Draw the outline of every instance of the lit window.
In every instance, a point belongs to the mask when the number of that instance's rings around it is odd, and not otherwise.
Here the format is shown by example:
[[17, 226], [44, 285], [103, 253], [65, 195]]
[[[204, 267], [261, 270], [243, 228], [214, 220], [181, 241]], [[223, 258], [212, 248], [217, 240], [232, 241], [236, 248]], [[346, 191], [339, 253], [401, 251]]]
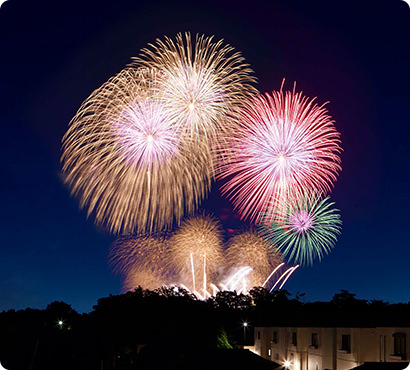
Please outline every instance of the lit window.
[[269, 347], [268, 352], [268, 356], [271, 357], [271, 350]]

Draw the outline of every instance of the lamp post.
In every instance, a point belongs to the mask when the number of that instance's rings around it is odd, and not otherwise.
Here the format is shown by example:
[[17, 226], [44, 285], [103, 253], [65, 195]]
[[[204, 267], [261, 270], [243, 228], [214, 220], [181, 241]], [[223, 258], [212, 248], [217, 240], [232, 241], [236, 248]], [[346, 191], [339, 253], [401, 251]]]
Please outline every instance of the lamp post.
[[244, 346], [246, 342], [246, 328], [248, 327], [248, 323], [246, 322], [243, 323], [244, 340]]

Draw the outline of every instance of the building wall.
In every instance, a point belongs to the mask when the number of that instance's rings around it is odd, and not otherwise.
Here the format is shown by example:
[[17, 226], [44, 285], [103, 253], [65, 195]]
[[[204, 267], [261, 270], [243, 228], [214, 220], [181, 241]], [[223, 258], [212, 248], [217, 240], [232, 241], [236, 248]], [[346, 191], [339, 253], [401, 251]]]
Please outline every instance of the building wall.
[[[295, 370], [348, 370], [365, 362], [392, 361], [406, 361], [410, 355], [410, 328], [351, 328], [291, 327], [256, 327], [255, 332], [255, 352], [267, 359], [283, 364], [288, 360], [291, 364], [290, 369]], [[399, 356], [395, 353], [394, 342], [397, 335], [401, 337], [402, 343], [399, 347], [400, 351], [406, 353]], [[396, 353], [398, 351], [396, 342]]]

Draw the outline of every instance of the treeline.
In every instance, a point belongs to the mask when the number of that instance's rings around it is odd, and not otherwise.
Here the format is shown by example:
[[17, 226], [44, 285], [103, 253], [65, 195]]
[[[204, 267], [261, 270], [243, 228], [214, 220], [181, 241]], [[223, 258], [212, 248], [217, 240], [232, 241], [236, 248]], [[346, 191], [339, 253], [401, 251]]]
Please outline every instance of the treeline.
[[138, 288], [133, 292], [101, 298], [89, 314], [79, 314], [65, 302], [51, 302], [45, 310], [29, 309], [17, 311], [11, 310], [0, 313], [0, 362], [8, 370], [87, 369], [152, 369], [152, 360], [165, 356], [181, 356], [181, 349], [195, 351], [201, 349], [229, 349], [244, 344], [253, 344], [253, 327], [261, 326], [410, 326], [410, 304], [391, 304], [376, 300], [370, 301], [357, 299], [355, 295], [344, 290], [334, 296], [330, 302], [303, 303], [303, 293], [292, 297], [286, 290], [270, 293], [264, 288], [255, 288], [247, 295], [227, 291], [221, 292], [205, 301], [198, 300], [195, 296], [182, 289], [164, 287], [154, 291]]

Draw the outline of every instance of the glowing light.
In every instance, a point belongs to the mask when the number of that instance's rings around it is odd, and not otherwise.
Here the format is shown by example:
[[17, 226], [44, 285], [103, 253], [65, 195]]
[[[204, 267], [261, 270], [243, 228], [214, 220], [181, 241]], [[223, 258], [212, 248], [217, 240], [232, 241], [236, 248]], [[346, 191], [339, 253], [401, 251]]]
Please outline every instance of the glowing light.
[[148, 143], [152, 143], [154, 140], [153, 136], [150, 134], [148, 135], [147, 136], [147, 141]]
[[[271, 291], [278, 286], [282, 287], [295, 268], [289, 268], [280, 276], [279, 271], [285, 262], [280, 262], [279, 253], [272, 255], [266, 253], [266, 242], [253, 230], [239, 234], [228, 242], [230, 251], [224, 254], [220, 224], [211, 216], [202, 215], [186, 219], [178, 229], [170, 236], [159, 234], [150, 234], [131, 236], [125, 236], [118, 238], [111, 248], [109, 255], [109, 262], [115, 273], [123, 275], [123, 293], [141, 286], [146, 289], [157, 289], [164, 285], [181, 287], [192, 293], [199, 299], [207, 299], [222, 290], [235, 291], [239, 294], [247, 294], [249, 289], [253, 287], [252, 282], [256, 281], [252, 275], [256, 270], [265, 271], [269, 276], [260, 276], [260, 281], [264, 281], [264, 287], [270, 280], [274, 286]], [[259, 262], [266, 263], [257, 258], [267, 258], [269, 262], [268, 266], [276, 266], [271, 273], [269, 269], [260, 269]], [[263, 247], [265, 250], [261, 255], [255, 246]], [[246, 262], [250, 262], [251, 266], [241, 265]], [[240, 248], [235, 245], [241, 246], [243, 250], [243, 256]]]
[[287, 360], [285, 361], [284, 362], [284, 367], [286, 368], [290, 368], [291, 366], [291, 362]]
[[[266, 278], [271, 272], [276, 267], [282, 262], [279, 251], [274, 252], [270, 242], [266, 241], [256, 230], [252, 229], [251, 230], [243, 232], [230, 238], [227, 242], [226, 255], [227, 269], [242, 274], [239, 278], [237, 282], [241, 281], [246, 291], [246, 287], [262, 286], [267, 283]], [[231, 290], [237, 289], [237, 286], [232, 281], [228, 281], [224, 284]], [[236, 276], [233, 273], [232, 277]]]
[[222, 187], [222, 192], [230, 198], [243, 219], [259, 222], [263, 221], [270, 223], [285, 210], [279, 205], [289, 202], [305, 193], [327, 193], [331, 189], [340, 169], [340, 157], [339, 134], [334, 127], [334, 123], [323, 106], [319, 106], [302, 94], [289, 91], [285, 93], [281, 90], [272, 94], [260, 95], [247, 101], [242, 110], [239, 119], [240, 123], [227, 140], [226, 160], [219, 162], [217, 177], [229, 179]]
[[285, 160], [285, 156], [282, 154], [281, 153], [278, 157], [279, 164], [280, 162], [282, 165]]
[[188, 218], [184, 220], [179, 228], [170, 239], [170, 259], [173, 270], [177, 276], [177, 281], [183, 281], [186, 286], [186, 281], [192, 281], [191, 290], [195, 293], [197, 287], [202, 290], [201, 296], [206, 298], [208, 294], [208, 289], [212, 291], [212, 287], [208, 284], [215, 281], [218, 275], [218, 269], [223, 260], [222, 247], [222, 229], [220, 223], [214, 218], [208, 215], [201, 215]]
[[334, 203], [329, 203], [329, 197], [322, 200], [317, 196], [305, 196], [300, 199], [297, 199], [290, 203], [284, 219], [273, 223], [269, 226], [259, 226], [267, 241], [272, 242], [288, 259], [300, 264], [312, 264], [315, 258], [320, 259], [332, 249], [337, 240], [337, 236], [340, 232], [342, 222], [337, 209], [331, 208]]
[[155, 75], [150, 71], [127, 68], [104, 84], [87, 98], [71, 122], [68, 130], [63, 139], [63, 153], [61, 158], [65, 181], [71, 189], [72, 195], [79, 196], [81, 208], [87, 208], [87, 214], [94, 216], [97, 224], [105, 226], [113, 233], [152, 232], [171, 228], [175, 221], [179, 223], [186, 212], [192, 213], [210, 189], [213, 172], [211, 154], [206, 143], [192, 142], [187, 138], [183, 140], [179, 126], [155, 95], [152, 86]]
[[149, 234], [136, 237], [128, 236], [122, 236], [115, 241], [109, 252], [109, 263], [112, 267], [115, 273], [124, 276], [123, 288], [123, 292], [129, 291], [134, 289], [140, 285], [147, 289], [155, 289], [168, 283], [168, 274], [167, 265], [169, 257], [169, 248], [168, 239], [161, 235], [147, 235]]
[[227, 122], [232, 118], [237, 107], [241, 105], [244, 99], [256, 93], [256, 89], [251, 85], [256, 81], [248, 64], [244, 63], [244, 59], [238, 52], [234, 53], [232, 47], [228, 45], [223, 45], [223, 41], [214, 42], [213, 37], [197, 36], [193, 42], [190, 33], [180, 34], [174, 40], [165, 36], [164, 40], [157, 39], [155, 44], [143, 50], [140, 56], [134, 59], [132, 66], [157, 71], [157, 77], [155, 83], [155, 94], [169, 114], [180, 126], [183, 136], [193, 138], [195, 142], [205, 140], [210, 144], [215, 145], [219, 135], [227, 130]]
[[247, 327], [248, 325], [247, 321], [246, 323], [245, 321], [243, 324], [244, 327]]

